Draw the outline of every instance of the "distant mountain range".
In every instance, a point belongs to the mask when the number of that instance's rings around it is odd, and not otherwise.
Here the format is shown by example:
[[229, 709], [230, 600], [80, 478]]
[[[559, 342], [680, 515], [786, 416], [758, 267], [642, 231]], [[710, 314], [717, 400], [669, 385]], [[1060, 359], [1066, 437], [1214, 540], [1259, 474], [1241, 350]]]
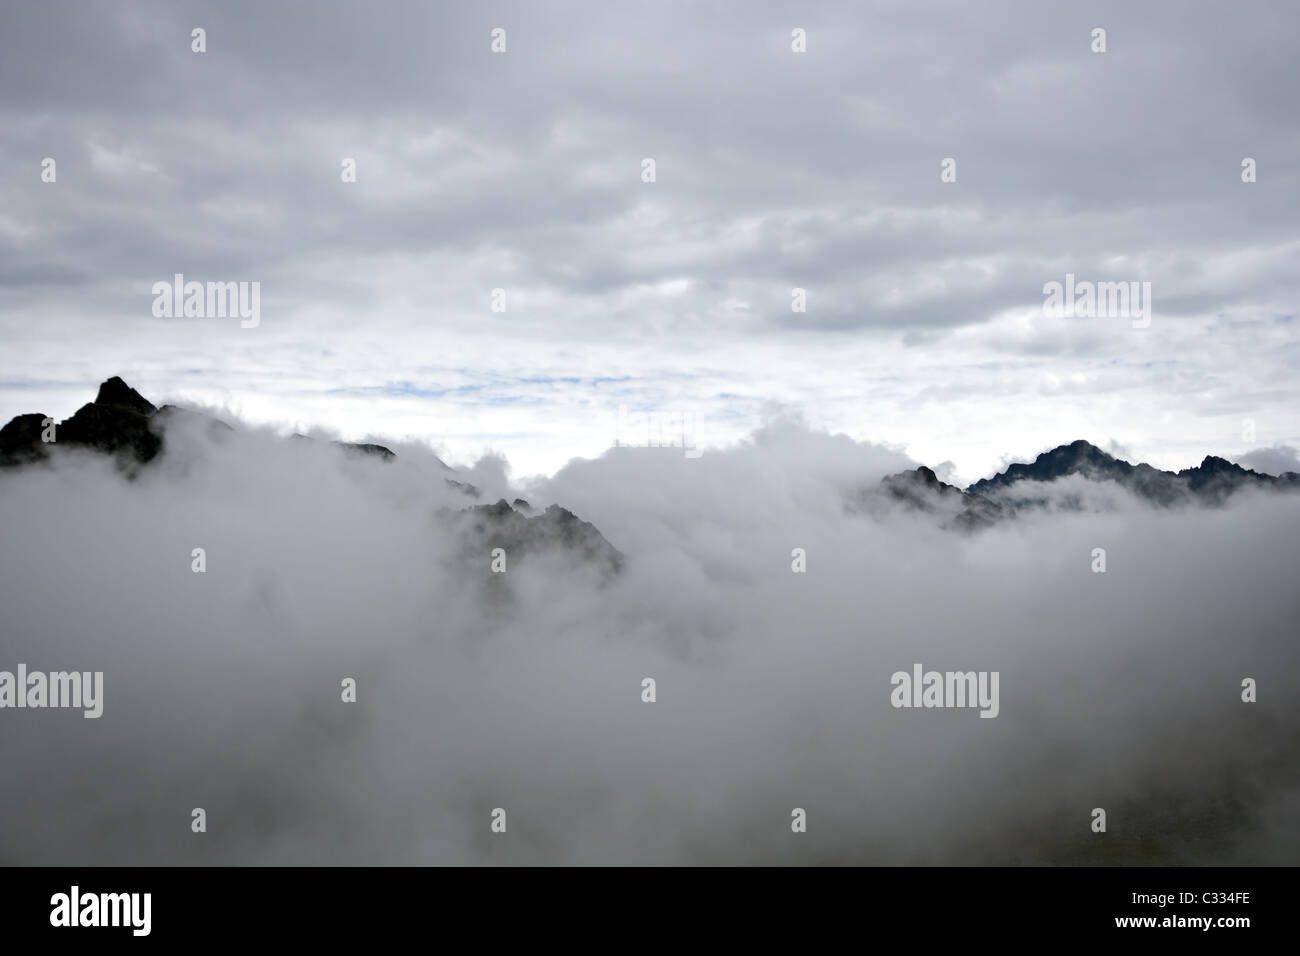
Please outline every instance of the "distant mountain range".
[[[1111, 482], [1156, 507], [1217, 506], [1242, 490], [1300, 491], [1300, 474], [1266, 475], [1211, 455], [1195, 467], [1171, 472], [1119, 459], [1088, 442], [1079, 440], [1043, 452], [1031, 463], [1014, 463], [995, 476], [977, 481], [964, 490], [940, 480], [926, 465], [885, 477], [878, 485], [858, 490], [847, 503], [851, 510], [875, 511], [899, 507], [935, 515], [944, 526], [966, 531], [982, 529], [1026, 510], [1049, 506], [1081, 510], [1090, 506], [1076, 484], [1051, 485], [1075, 477], [1100, 485]], [[82, 448], [116, 456], [124, 470], [145, 466], [164, 451], [167, 426], [185, 416], [205, 422], [209, 428], [230, 431], [230, 425], [195, 411], [168, 405], [157, 408], [117, 376], [102, 383], [95, 399], [55, 427], [53, 443], [43, 441], [48, 416], [40, 413], [18, 415], [0, 430], [0, 469], [40, 463], [59, 448]], [[559, 547], [616, 574], [624, 558], [594, 527], [556, 504], [537, 515], [525, 500], [495, 502], [456, 511], [466, 519], [461, 534], [471, 549], [503, 547], [522, 555]], [[390, 463], [396, 456], [392, 450], [379, 444], [333, 442], [347, 453]], [[474, 499], [482, 497], [478, 489], [457, 477], [455, 470], [439, 462], [447, 474], [444, 483]], [[294, 435], [294, 440], [311, 441], [306, 436]]]
[[1243, 489], [1278, 491], [1300, 491], [1300, 474], [1291, 471], [1279, 476], [1260, 473], [1216, 456], [1206, 456], [1200, 465], [1175, 472], [1160, 470], [1145, 463], [1134, 464], [1116, 457], [1081, 439], [1039, 454], [1032, 463], [1013, 463], [998, 475], [975, 482], [964, 490], [939, 480], [934, 472], [925, 466], [885, 477], [878, 488], [861, 492], [849, 503], [853, 507], [869, 507], [873, 497], [898, 502], [912, 510], [934, 513], [951, 526], [965, 531], [986, 527], [1023, 510], [1045, 507], [1054, 502], [1058, 508], [1083, 510], [1087, 505], [1080, 490], [1051, 484], [1075, 476], [1096, 483], [1111, 482], [1153, 506], [1168, 508], [1182, 506], [1218, 506]]
[[[54, 426], [51, 443], [43, 440], [51, 417], [42, 413], [20, 414], [0, 429], [0, 470], [45, 463], [62, 449], [81, 449], [114, 456], [123, 470], [130, 474], [165, 453], [167, 428], [186, 417], [218, 431], [234, 431], [229, 424], [201, 413], [166, 404], [159, 409], [117, 376], [102, 383], [94, 401], [83, 406], [72, 416]], [[525, 499], [518, 498], [456, 510], [443, 508], [432, 516], [459, 534], [467, 567], [483, 566], [494, 548], [503, 548], [513, 563], [547, 552], [564, 552], [583, 564], [597, 567], [606, 577], [619, 573], [625, 558], [594, 526], [558, 505], [551, 505], [538, 515]], [[396, 453], [381, 444], [332, 442], [349, 455], [372, 458], [383, 463], [394, 461]], [[444, 484], [475, 499], [482, 497], [478, 488], [455, 477], [456, 471], [439, 460], [438, 464], [448, 473]], [[291, 439], [310, 443], [310, 437], [296, 434]]]
[[1009, 516], [1009, 510], [984, 496], [967, 492], [941, 481], [932, 469], [922, 466], [885, 477], [876, 488], [863, 489], [850, 503], [851, 509], [872, 511], [901, 505], [907, 510], [924, 512], [937, 515], [945, 526], [967, 531], [989, 526]]
[[1152, 504], [1166, 507], [1182, 504], [1217, 505], [1244, 488], [1283, 490], [1300, 488], [1300, 474], [1288, 472], [1280, 476], [1263, 474], [1216, 456], [1206, 456], [1199, 465], [1176, 472], [1163, 471], [1144, 463], [1134, 464], [1115, 457], [1086, 441], [1078, 440], [1042, 453], [1031, 463], [1013, 463], [1002, 473], [974, 483], [967, 489], [968, 493], [981, 495], [1000, 503], [1038, 503], [1035, 495], [1022, 496], [1017, 486], [1024, 482], [1051, 482], [1067, 476], [1078, 475], [1093, 481], [1112, 481]]

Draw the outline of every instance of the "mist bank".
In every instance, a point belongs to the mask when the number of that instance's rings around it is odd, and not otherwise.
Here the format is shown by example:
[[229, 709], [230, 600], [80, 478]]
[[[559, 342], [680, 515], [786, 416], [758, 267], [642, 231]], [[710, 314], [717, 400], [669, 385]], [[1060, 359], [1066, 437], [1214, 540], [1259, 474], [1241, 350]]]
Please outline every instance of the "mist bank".
[[[871, 509], [849, 507], [861, 490], [917, 465], [898, 452], [778, 420], [735, 447], [689, 459], [680, 448], [618, 448], [521, 487], [499, 455], [452, 474], [481, 493], [471, 500], [430, 449], [394, 443], [392, 460], [280, 437], [227, 418], [228, 430], [183, 415], [167, 426], [165, 454], [128, 473], [112, 457], [75, 449], [0, 475], [0, 669], [103, 672], [101, 717], [48, 709], [0, 710], [0, 863], [211, 863], [1290, 863], [1300, 849], [1295, 568], [1300, 557], [1300, 504], [1295, 496], [1245, 491], [1215, 508], [1159, 509], [1115, 485], [1099, 512], [1043, 507], [965, 535], [885, 494]], [[474, 502], [520, 498], [534, 517], [556, 504], [593, 526], [622, 557], [613, 575], [561, 535], [494, 570], [492, 529], [477, 530]], [[890, 678], [919, 664], [924, 671], [999, 674], [996, 719], [969, 707], [896, 707]], [[1091, 831], [1096, 807], [1107, 810], [1107, 832]], [[1257, 681], [1257, 701], [1243, 703], [1243, 679]], [[191, 831], [194, 808], [204, 809], [206, 832]], [[792, 832], [794, 810], [804, 810], [807, 832]]]

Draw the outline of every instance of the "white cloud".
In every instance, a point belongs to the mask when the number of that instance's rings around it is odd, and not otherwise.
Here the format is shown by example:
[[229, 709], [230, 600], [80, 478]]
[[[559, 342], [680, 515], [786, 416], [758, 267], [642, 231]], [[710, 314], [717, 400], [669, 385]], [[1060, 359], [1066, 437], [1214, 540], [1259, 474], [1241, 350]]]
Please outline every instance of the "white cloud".
[[[909, 463], [896, 452], [811, 431], [786, 419], [729, 452], [688, 460], [675, 449], [619, 449], [527, 489], [507, 488], [503, 462], [484, 462], [473, 476], [505, 496], [523, 491], [535, 507], [557, 500], [592, 522], [626, 555], [626, 572], [605, 587], [545, 560], [512, 564], [503, 579], [489, 580], [485, 555], [461, 555], [435, 510], [463, 504], [426, 451], [403, 447], [393, 464], [348, 458], [327, 445], [284, 441], [246, 429], [214, 438], [175, 431], [165, 458], [128, 483], [102, 458], [1, 475], [0, 515], [13, 561], [0, 581], [5, 664], [104, 670], [104, 716], [97, 721], [5, 712], [0, 761], [25, 773], [0, 775], [0, 799], [22, 826], [0, 826], [0, 857], [13, 862], [115, 863], [892, 862], [1090, 861], [1089, 808], [1110, 808], [1113, 838], [1165, 862], [1281, 862], [1295, 857], [1294, 783], [1284, 771], [1299, 690], [1290, 571], [1300, 559], [1300, 498], [1248, 496], [1228, 510], [1154, 513], [1120, 497], [1116, 514], [1032, 516], [976, 536], [951, 535], [911, 515], [846, 516], [843, 495]], [[916, 662], [938, 669], [999, 671], [1000, 715], [892, 709], [889, 675]], [[215, 840], [188, 840], [188, 811], [205, 806]], [[1258, 705], [1238, 701], [1240, 679], [1266, 675]], [[791, 840], [790, 807], [809, 809], [808, 834]], [[490, 838], [489, 812], [508, 808], [508, 837]], [[358, 704], [340, 702], [342, 677], [358, 679]], [[207, 548], [207, 573], [191, 573], [191, 548]], [[790, 572], [793, 547], [807, 549], [807, 574]], [[1096, 546], [1108, 549], [1108, 573], [1089, 571]], [[657, 680], [657, 703], [640, 702], [644, 676]]]

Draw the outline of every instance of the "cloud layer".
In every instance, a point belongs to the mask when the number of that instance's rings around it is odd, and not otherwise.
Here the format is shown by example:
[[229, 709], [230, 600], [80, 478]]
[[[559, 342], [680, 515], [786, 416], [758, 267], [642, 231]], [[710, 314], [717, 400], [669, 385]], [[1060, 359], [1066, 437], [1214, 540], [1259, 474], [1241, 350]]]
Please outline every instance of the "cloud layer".
[[[1, 861], [8, 863], [653, 863], [1292, 862], [1298, 849], [1295, 730], [1300, 687], [1293, 571], [1300, 559], [1300, 502], [1293, 496], [1241, 496], [1227, 509], [1154, 512], [1116, 493], [1111, 514], [1038, 513], [970, 537], [942, 531], [916, 514], [847, 514], [848, 496], [911, 463], [901, 453], [779, 420], [728, 451], [688, 460], [679, 449], [619, 448], [527, 487], [510, 487], [502, 460], [484, 461], [473, 478], [491, 497], [523, 494], [537, 507], [557, 501], [594, 523], [627, 559], [613, 583], [554, 560], [521, 561], [493, 576], [487, 554], [464, 554], [436, 512], [465, 504], [429, 451], [403, 445], [393, 463], [348, 457], [326, 443], [288, 442], [242, 425], [234, 434], [171, 428], [167, 454], [128, 482], [103, 458], [75, 456], [0, 476], [0, 523], [5, 529], [0, 668], [104, 670], [104, 717], [91, 721], [69, 711], [0, 711]], [[1000, 716], [986, 721], [973, 710], [896, 710], [889, 703], [891, 674], [913, 667], [1000, 672]], [[1242, 678], [1258, 680], [1259, 703], [1240, 702]], [[192, 808], [207, 810], [208, 833], [190, 833]], [[1108, 810], [1108, 833], [1089, 831], [1094, 807]], [[341, 701], [342, 678], [357, 679], [358, 702]], [[807, 810], [807, 833], [790, 832], [793, 808]], [[496, 807], [507, 810], [507, 833], [489, 831]], [[807, 573], [791, 573], [793, 548], [806, 550]], [[191, 572], [194, 547], [206, 548], [207, 572]], [[1107, 573], [1091, 572], [1096, 547], [1107, 549]], [[641, 701], [645, 677], [656, 680], [657, 701]]]

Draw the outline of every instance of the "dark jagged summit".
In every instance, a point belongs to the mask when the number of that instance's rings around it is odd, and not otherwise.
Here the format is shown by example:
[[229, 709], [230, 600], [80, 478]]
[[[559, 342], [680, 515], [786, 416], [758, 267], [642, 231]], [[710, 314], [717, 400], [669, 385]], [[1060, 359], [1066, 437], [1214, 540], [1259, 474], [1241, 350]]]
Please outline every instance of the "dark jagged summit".
[[82, 445], [101, 452], [132, 458], [139, 463], [145, 463], [153, 459], [161, 450], [162, 440], [150, 427], [150, 418], [154, 412], [144, 413], [128, 406], [100, 404], [95, 402], [83, 406], [71, 417], [58, 425], [56, 437], [59, 445]]
[[113, 406], [127, 409], [150, 417], [158, 411], [156, 407], [123, 381], [120, 377], [114, 376], [101, 384], [93, 404], [101, 406]]
[[[188, 417], [221, 432], [234, 432], [230, 425], [202, 413], [167, 404], [159, 409], [116, 375], [101, 384], [94, 401], [83, 406], [70, 418], [53, 426], [53, 442], [46, 443], [49, 416], [42, 413], [19, 414], [0, 429], [0, 465], [14, 468], [40, 462], [65, 447], [84, 448], [116, 456], [128, 475], [162, 454], [166, 429], [171, 422]], [[504, 547], [512, 557], [521, 558], [547, 551], [563, 553], [598, 568], [606, 577], [621, 570], [624, 558], [594, 526], [555, 504], [538, 516], [524, 499], [515, 499], [515, 508], [503, 499], [492, 505], [471, 506], [458, 512], [446, 509], [439, 513], [466, 523], [461, 526], [466, 559], [485, 553], [481, 547]], [[351, 455], [388, 462], [397, 456], [391, 449], [379, 444], [335, 441], [331, 443]], [[477, 499], [480, 489], [455, 477], [444, 477], [446, 486]], [[458, 476], [457, 472], [435, 457], [435, 461], [448, 476]], [[295, 434], [292, 439], [309, 442], [309, 436]]]
[[[69, 418], [54, 426], [53, 441], [47, 444], [43, 439], [45, 414], [39, 413], [18, 415], [0, 430], [0, 466], [17, 466], [46, 459], [55, 447], [80, 447], [118, 456], [125, 463], [145, 464], [151, 461], [163, 450], [165, 428], [173, 422], [185, 418], [202, 420], [215, 430], [234, 431], [229, 424], [200, 412], [171, 405], [156, 407], [117, 375], [100, 384], [94, 401], [83, 406]], [[396, 456], [392, 450], [380, 444], [333, 442], [347, 452], [388, 461]], [[294, 438], [307, 439], [296, 434]]]
[[1238, 490], [1249, 487], [1280, 489], [1300, 488], [1300, 482], [1290, 473], [1279, 478], [1249, 470], [1217, 456], [1207, 456], [1200, 465], [1174, 473], [1157, 469], [1146, 463], [1133, 464], [1115, 457], [1086, 441], [1080, 440], [1041, 453], [1032, 463], [1013, 463], [1001, 473], [973, 483], [966, 490], [1003, 504], [1021, 507], [1045, 504], [1047, 499], [1042, 493], [1015, 487], [1022, 481], [1045, 483], [1076, 474], [1093, 481], [1113, 481], [1140, 498], [1162, 507], [1184, 504], [1220, 504]]
[[1065, 444], [1039, 454], [1032, 463], [1012, 463], [1002, 473], [973, 483], [967, 490], [979, 494], [1006, 487], [1020, 480], [1049, 481], [1072, 474], [1082, 474], [1090, 478], [1122, 478], [1134, 468], [1129, 463], [1119, 460], [1084, 439]]
[[1144, 463], [1135, 465], [1113, 456], [1085, 440], [1077, 440], [1040, 453], [1032, 463], [1013, 463], [1001, 474], [972, 483], [966, 490], [1011, 507], [1027, 507], [1045, 505], [1048, 499], [1040, 494], [1027, 494], [1011, 487], [1022, 481], [1047, 483], [1072, 475], [1079, 475], [1093, 481], [1113, 481], [1147, 500], [1168, 506], [1186, 499], [1186, 491], [1172, 474], [1158, 470]]
[[1219, 503], [1241, 488], [1248, 486], [1262, 486], [1282, 489], [1291, 488], [1300, 488], [1300, 484], [1295, 473], [1288, 473], [1277, 477], [1257, 472], [1217, 456], [1207, 455], [1200, 465], [1177, 472], [1177, 477], [1185, 481], [1190, 491], [1206, 502]]
[[163, 433], [168, 425], [184, 415], [206, 421], [211, 427], [229, 431], [234, 430], [226, 423], [198, 412], [171, 405], [156, 407], [117, 375], [100, 384], [94, 401], [82, 406], [70, 418], [53, 425], [52, 442], [44, 442], [45, 429], [41, 423], [49, 416], [39, 413], [18, 415], [0, 430], [0, 466], [18, 466], [47, 459], [53, 450], [62, 447], [82, 448], [117, 456], [122, 464], [147, 464], [161, 453], [164, 443]]
[[1077, 485], [1054, 491], [1044, 487], [1061, 479], [1076, 476], [1091, 482], [1113, 482], [1140, 499], [1159, 507], [1192, 506], [1218, 506], [1243, 489], [1300, 491], [1300, 474], [1289, 472], [1277, 477], [1253, 471], [1218, 456], [1206, 456], [1200, 465], [1174, 473], [1157, 469], [1146, 463], [1133, 464], [1108, 453], [1082, 439], [1040, 453], [1033, 462], [1011, 464], [1001, 473], [974, 483], [963, 490], [940, 480], [926, 465], [885, 477], [877, 488], [861, 489], [848, 497], [848, 509], [881, 514], [901, 504], [906, 510], [936, 515], [941, 526], [966, 531], [978, 530], [1031, 509], [1049, 507], [1073, 511], [1107, 506], [1104, 495], [1095, 500]]
[[22, 465], [47, 458], [53, 446], [82, 447], [142, 463], [152, 460], [161, 451], [162, 441], [149, 424], [158, 409], [116, 375], [101, 384], [94, 402], [84, 405], [69, 418], [54, 425], [53, 442], [45, 443], [41, 423], [47, 416], [37, 414], [16, 416], [0, 433], [0, 465]]
[[25, 464], [39, 460], [47, 454], [42, 440], [43, 422], [49, 417], [42, 413], [20, 414], [0, 429], [0, 465], [14, 465]]
[[624, 566], [625, 556], [605, 538], [595, 526], [558, 505], [549, 505], [542, 514], [531, 516], [515, 508], [503, 498], [492, 504], [472, 506], [459, 512], [443, 509], [439, 516], [458, 523], [465, 546], [464, 552], [473, 555], [489, 555], [494, 548], [502, 548], [511, 559], [523, 559], [546, 552], [562, 551], [578, 558], [584, 563], [598, 568], [606, 578], [618, 574]]
[[944, 517], [944, 525], [967, 531], [988, 527], [1008, 515], [1001, 506], [979, 495], [967, 492], [940, 480], [932, 469], [922, 465], [915, 469], [890, 475], [881, 480], [881, 489], [890, 501], [904, 505], [908, 510], [939, 514]]

